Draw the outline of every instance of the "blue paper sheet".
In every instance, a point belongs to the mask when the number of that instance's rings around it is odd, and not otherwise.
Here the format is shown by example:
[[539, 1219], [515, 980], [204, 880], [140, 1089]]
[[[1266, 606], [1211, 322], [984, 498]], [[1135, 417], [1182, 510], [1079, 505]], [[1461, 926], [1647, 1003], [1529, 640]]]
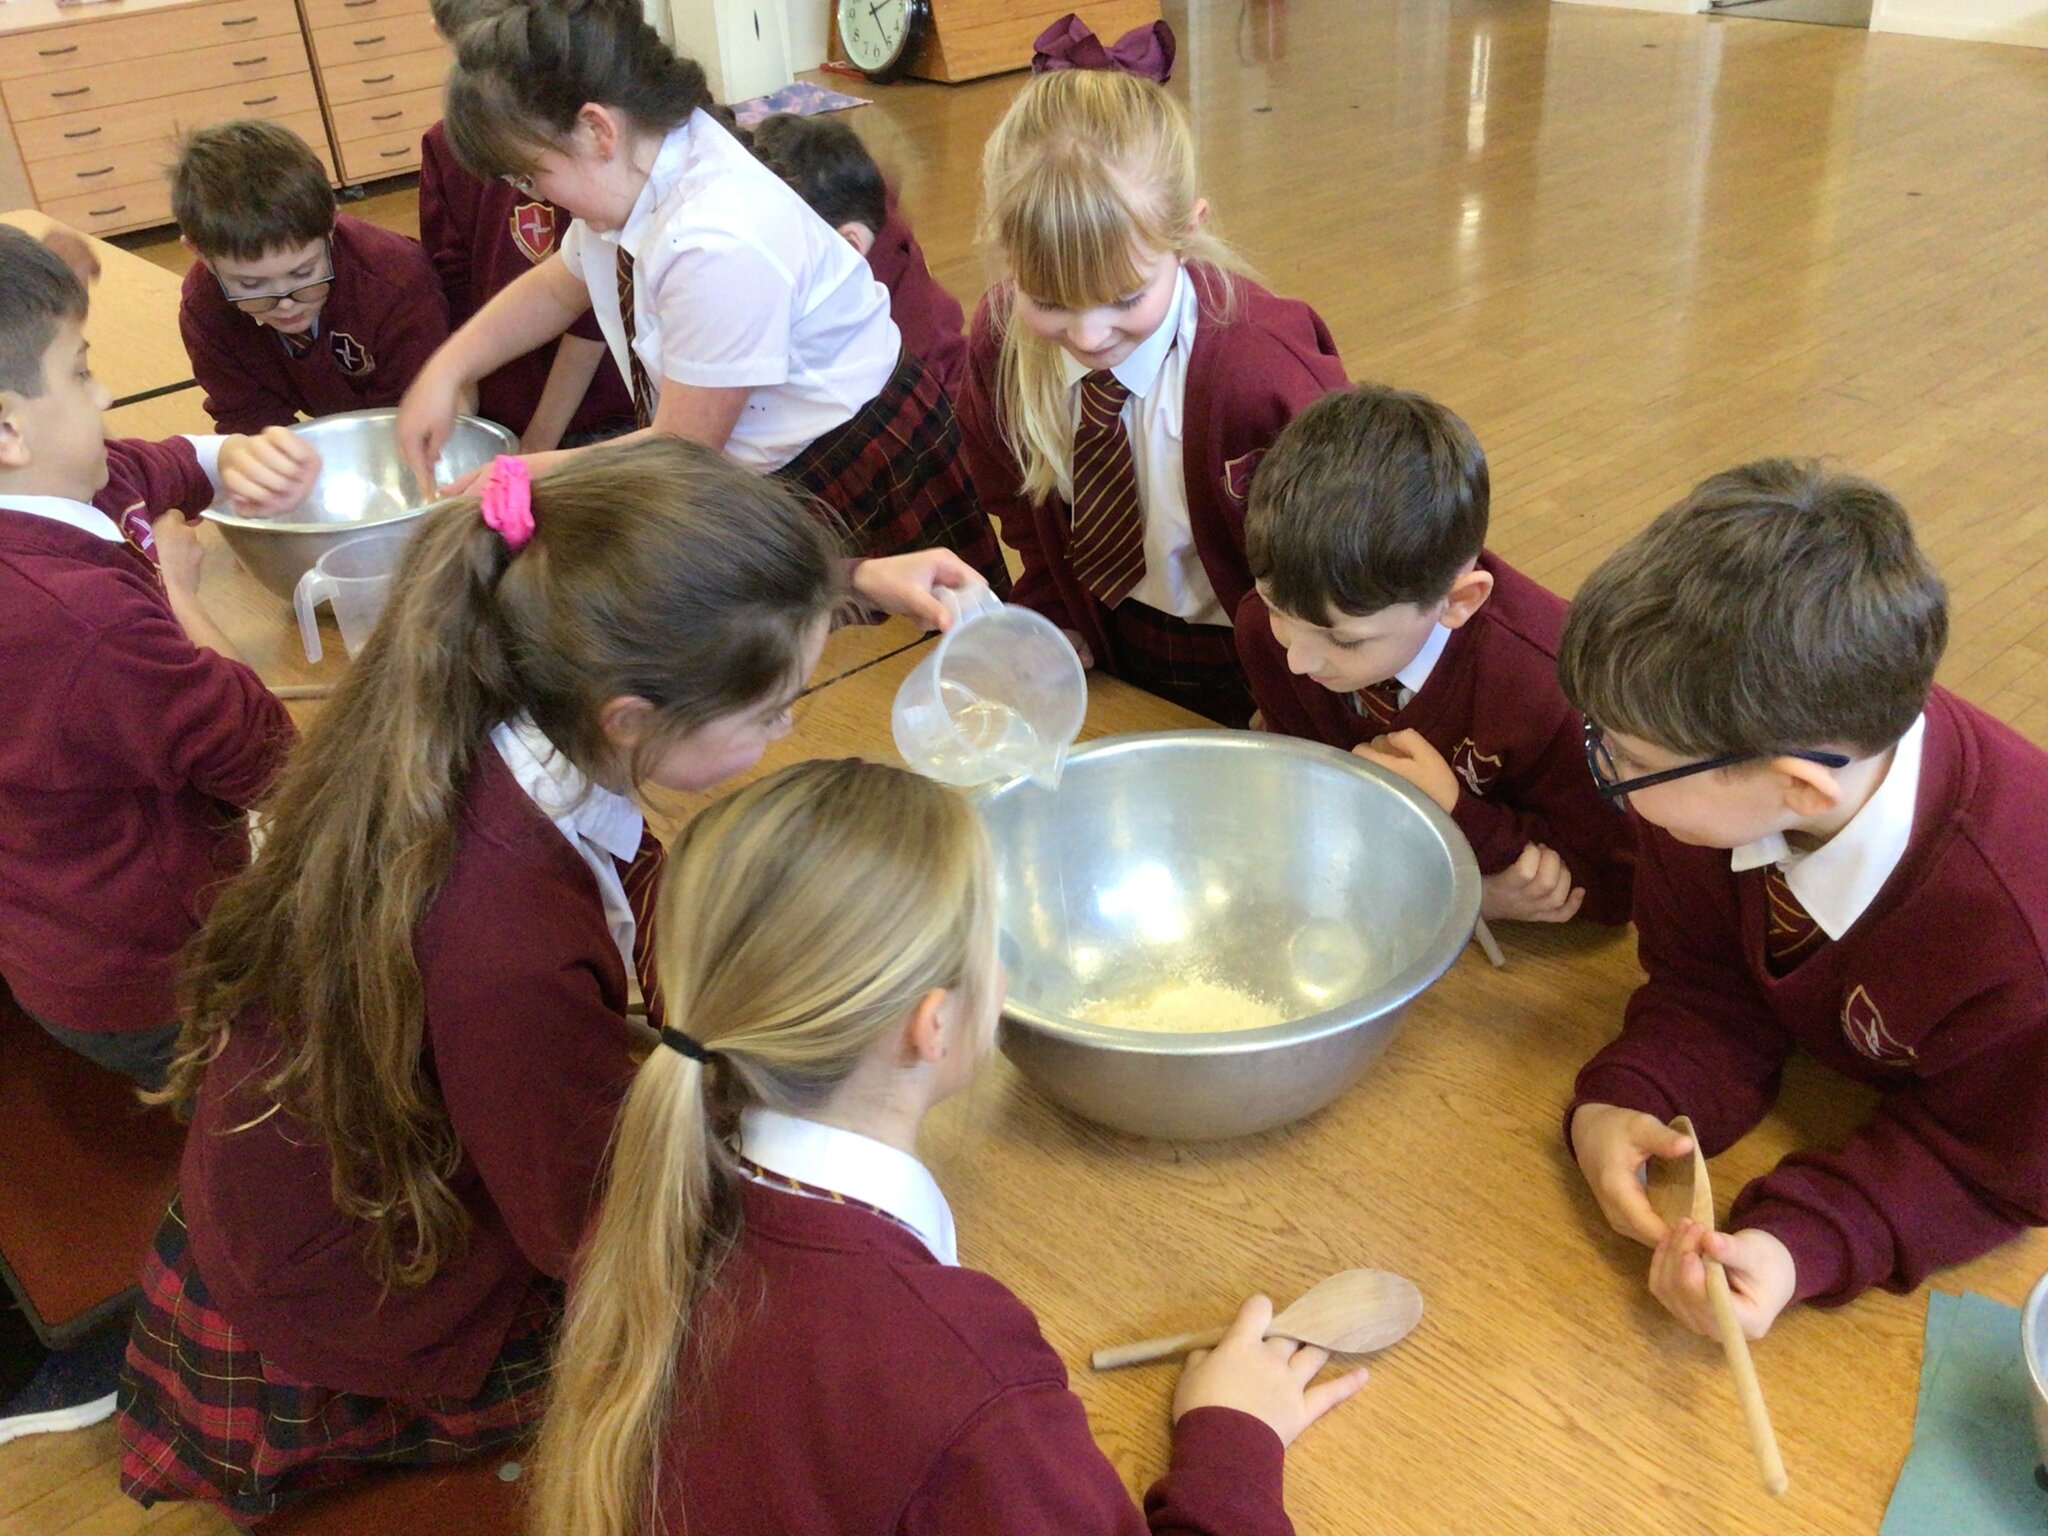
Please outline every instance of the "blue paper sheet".
[[2021, 1354], [2019, 1310], [1974, 1293], [1957, 1296], [1930, 1290], [1914, 1439], [1880, 1531], [1882, 1536], [2039, 1536], [2048, 1529], [2048, 1497], [2033, 1476], [2039, 1457], [2031, 1423], [2031, 1383]]

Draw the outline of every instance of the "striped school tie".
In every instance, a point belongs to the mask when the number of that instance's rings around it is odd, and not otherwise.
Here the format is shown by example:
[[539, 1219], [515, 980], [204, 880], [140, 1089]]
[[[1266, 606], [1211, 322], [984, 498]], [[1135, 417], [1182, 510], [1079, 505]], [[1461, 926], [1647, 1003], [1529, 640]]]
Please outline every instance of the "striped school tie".
[[646, 369], [635, 348], [636, 333], [634, 257], [620, 245], [617, 249], [616, 268], [619, 307], [623, 322], [630, 363], [630, 380], [637, 426], [644, 429], [652, 424], [657, 397]]
[[1360, 715], [1381, 728], [1391, 727], [1402, 708], [1401, 694], [1402, 686], [1397, 680], [1388, 679], [1357, 691], [1354, 696]]
[[1783, 977], [1828, 940], [1825, 932], [1794, 894], [1781, 869], [1776, 864], [1767, 867], [1765, 881], [1767, 903], [1764, 944], [1767, 967], [1774, 977]]
[[665, 859], [664, 846], [645, 826], [635, 858], [629, 863], [619, 860], [623, 889], [635, 920], [634, 953], [635, 968], [652, 1027], [661, 1028], [662, 1012], [656, 981], [655, 932], [656, 899]]
[[1130, 391], [1107, 370], [1088, 373], [1081, 382], [1081, 407], [1073, 451], [1073, 524], [1069, 550], [1069, 563], [1081, 585], [1106, 605], [1115, 606], [1134, 589], [1145, 571], [1143, 510], [1139, 502], [1135, 458], [1120, 413]]

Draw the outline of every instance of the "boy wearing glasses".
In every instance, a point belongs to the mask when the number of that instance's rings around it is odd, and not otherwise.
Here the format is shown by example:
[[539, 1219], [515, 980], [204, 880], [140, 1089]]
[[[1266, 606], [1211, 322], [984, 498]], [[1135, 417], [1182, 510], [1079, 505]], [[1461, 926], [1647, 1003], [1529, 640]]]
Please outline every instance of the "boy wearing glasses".
[[220, 431], [250, 433], [339, 412], [396, 405], [420, 366], [448, 335], [446, 304], [432, 264], [418, 241], [337, 213], [327, 171], [309, 147], [286, 127], [242, 119], [199, 129], [186, 139], [171, 175], [172, 207], [187, 248], [198, 258], [184, 280], [180, 329], [208, 410]]
[[1485, 550], [1490, 495], [1487, 462], [1467, 424], [1433, 400], [1380, 386], [1363, 385], [1323, 397], [1290, 422], [1256, 469], [1248, 502], [1246, 549], [1256, 584], [1235, 613], [1236, 645], [1266, 729], [1348, 749], [1412, 781], [1448, 812], [1472, 845], [1483, 879], [1481, 913], [1490, 919], [1623, 923], [1629, 916], [1633, 834], [1585, 778], [1580, 718], [1558, 688], [1554, 657], [1564, 622], [1565, 602]]
[[[1759, 1338], [1791, 1302], [1843, 1303], [1873, 1285], [1908, 1291], [1935, 1268], [1975, 1257], [2048, 1217], [2048, 755], [1932, 682], [1947, 637], [1946, 596], [1897, 502], [1877, 485], [1806, 463], [1761, 461], [1711, 477], [1603, 564], [1574, 600], [1559, 658], [1563, 688], [1588, 717], [1588, 758], [1603, 789], [1643, 821], [1635, 910], [1645, 982], [1628, 1004], [1622, 1034], [1582, 1070], [1565, 1125], [1576, 1159], [1612, 1227], [1652, 1248], [1649, 1288], [1688, 1327], [1711, 1334], [1703, 1257], [1723, 1263], [1745, 1332]], [[1739, 1194], [1723, 1235], [1658, 1220], [1639, 1180], [1649, 1158], [1690, 1156], [1692, 1144], [1664, 1122], [1689, 1114], [1705, 1154], [1716, 1155], [1764, 1118], [1795, 1048], [1880, 1094], [1874, 1115], [1836, 1149], [1794, 1153]]]

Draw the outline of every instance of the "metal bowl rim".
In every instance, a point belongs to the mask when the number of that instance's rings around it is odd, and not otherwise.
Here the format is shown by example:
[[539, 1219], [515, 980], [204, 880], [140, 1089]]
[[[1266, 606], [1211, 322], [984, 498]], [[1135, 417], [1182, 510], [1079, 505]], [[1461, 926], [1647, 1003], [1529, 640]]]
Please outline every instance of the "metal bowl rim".
[[[1452, 913], [1434, 943], [1404, 969], [1376, 988], [1311, 1016], [1252, 1029], [1210, 1032], [1127, 1031], [1006, 1003], [1003, 1022], [1063, 1042], [1134, 1056], [1225, 1057], [1306, 1044], [1393, 1017], [1441, 977], [1468, 944], [1478, 916], [1481, 880], [1468, 842], [1442, 808], [1402, 777], [1338, 748], [1298, 738], [1216, 728], [1121, 734], [1094, 739], [1069, 750], [1066, 771], [1085, 758], [1193, 744], [1233, 751], [1279, 752], [1341, 768], [1391, 789], [1433, 828], [1452, 858]], [[1019, 790], [1030, 781], [1021, 778], [970, 792], [976, 810]]]
[[2044, 1322], [2048, 1322], [2048, 1274], [2044, 1274], [2033, 1286], [2022, 1308], [2021, 1317], [2021, 1349], [2037, 1401], [2048, 1405], [2048, 1377], [2044, 1377], [2044, 1363], [2040, 1356], [2041, 1336]]

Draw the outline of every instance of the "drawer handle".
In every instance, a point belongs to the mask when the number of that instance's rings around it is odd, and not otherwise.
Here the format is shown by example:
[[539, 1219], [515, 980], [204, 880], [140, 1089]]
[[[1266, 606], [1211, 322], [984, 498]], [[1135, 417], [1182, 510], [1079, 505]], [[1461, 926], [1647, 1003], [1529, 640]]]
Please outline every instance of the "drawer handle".
[[260, 18], [253, 16], [248, 17], [222, 19], [220, 25], [226, 28], [231, 28], [254, 24]]
[[232, 61], [232, 67], [250, 67], [268, 63], [268, 54], [246, 59]]
[[371, 38], [353, 40], [352, 45], [361, 48], [379, 45], [387, 41], [386, 36], [381, 34]]
[[241, 103], [246, 107], [258, 107], [274, 103], [280, 98], [275, 94], [253, 99], [246, 99]]
[[376, 4], [378, 0], [343, 0], [343, 9], [356, 9]]
[[414, 152], [408, 147], [380, 152], [380, 158], [398, 158], [408, 156]]
[[69, 90], [50, 93], [52, 99], [61, 99], [78, 97], [89, 93], [92, 88], [88, 86]]
[[62, 136], [68, 140], [84, 139], [97, 135], [103, 131], [102, 127], [97, 126], [89, 129], [65, 132]]
[[110, 165], [94, 171], [75, 173], [77, 179], [95, 179], [112, 173], [115, 167]]
[[56, 48], [38, 50], [38, 56], [45, 58], [54, 58], [68, 55], [76, 52], [78, 45], [74, 44]]
[[395, 79], [395, 74], [387, 74], [375, 77], [364, 77], [361, 83], [368, 85], [374, 85], [388, 83]]
[[109, 208], [96, 210], [89, 210], [88, 217], [97, 219], [114, 215], [126, 211], [126, 203]]
[[402, 118], [405, 114], [404, 109], [382, 114], [372, 114], [369, 121], [376, 122], [384, 122]]

